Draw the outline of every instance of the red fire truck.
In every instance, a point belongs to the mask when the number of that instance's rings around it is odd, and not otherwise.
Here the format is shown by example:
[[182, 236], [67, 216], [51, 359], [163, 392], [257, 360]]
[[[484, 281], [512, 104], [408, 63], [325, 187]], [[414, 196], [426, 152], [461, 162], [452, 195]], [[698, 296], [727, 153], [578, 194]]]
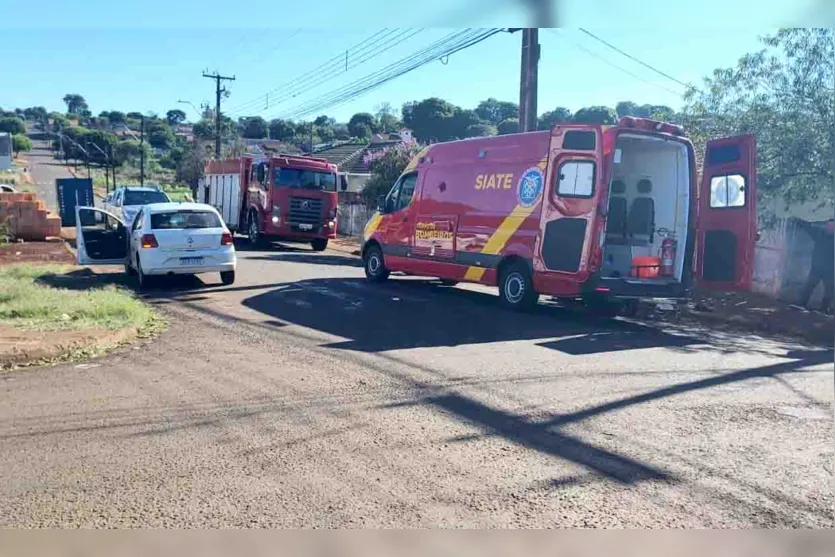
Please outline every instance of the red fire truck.
[[570, 299], [609, 310], [638, 299], [669, 303], [686, 298], [694, 283], [714, 289], [743, 290], [750, 288], [756, 238], [756, 206], [755, 141], [752, 135], [709, 141], [699, 186], [693, 146], [679, 126], [646, 119], [623, 118], [614, 126], [559, 124], [551, 130], [432, 144], [415, 157], [387, 195], [378, 200], [378, 210], [366, 225], [362, 250], [366, 275], [371, 282], [385, 280], [391, 271], [440, 278], [449, 283], [463, 281], [498, 286], [502, 303], [515, 309], [533, 305], [541, 294]]
[[330, 238], [335, 238], [337, 225], [337, 167], [323, 159], [304, 156], [279, 155], [261, 161], [250, 157], [209, 161], [198, 189], [198, 201], [213, 205], [221, 214], [229, 229], [247, 234], [251, 244], [258, 245], [267, 240], [302, 242], [309, 242], [315, 251], [325, 250]]

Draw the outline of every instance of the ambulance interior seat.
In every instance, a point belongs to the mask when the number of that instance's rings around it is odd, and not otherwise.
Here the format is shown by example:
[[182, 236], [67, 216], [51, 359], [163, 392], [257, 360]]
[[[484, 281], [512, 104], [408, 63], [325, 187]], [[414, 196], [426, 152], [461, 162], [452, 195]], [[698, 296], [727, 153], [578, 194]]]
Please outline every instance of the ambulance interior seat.
[[655, 223], [655, 208], [654, 199], [647, 194], [652, 194], [652, 182], [648, 179], [640, 179], [637, 185], [637, 190], [640, 195], [633, 200], [628, 217], [628, 229], [632, 245], [641, 246], [648, 246], [652, 243]]
[[627, 237], [627, 198], [625, 197], [626, 187], [625, 183], [621, 180], [613, 180], [611, 187], [611, 193], [609, 201], [608, 213], [606, 225], [606, 240], [607, 244], [621, 244], [626, 243]]
[[615, 179], [611, 183], [608, 213], [606, 225], [606, 233], [603, 276], [615, 278], [623, 276], [623, 272], [631, 267], [631, 249], [629, 242], [627, 225], [628, 221], [628, 201], [626, 195], [626, 183], [620, 179]]

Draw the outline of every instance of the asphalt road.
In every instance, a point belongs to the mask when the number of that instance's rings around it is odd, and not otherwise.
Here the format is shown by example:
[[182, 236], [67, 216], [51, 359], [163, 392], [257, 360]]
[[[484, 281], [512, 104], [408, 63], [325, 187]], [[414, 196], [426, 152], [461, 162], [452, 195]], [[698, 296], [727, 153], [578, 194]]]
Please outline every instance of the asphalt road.
[[58, 212], [55, 179], [60, 178], [71, 178], [72, 175], [64, 164], [54, 158], [46, 135], [30, 127], [28, 134], [33, 143], [33, 149], [25, 157], [29, 164], [28, 169], [33, 181], [33, 186], [40, 197], [51, 211]]
[[[593, 318], [542, 304], [529, 316], [501, 310], [494, 294], [474, 288], [444, 287], [425, 280], [396, 278], [381, 286], [365, 283], [357, 259], [341, 253], [277, 248], [269, 251], [241, 251], [236, 285], [222, 288], [217, 277], [168, 284], [149, 297], [170, 318], [170, 329], [156, 339], [89, 363], [20, 370], [0, 377], [0, 526], [453, 527], [833, 527], [833, 359], [831, 349]], [[65, 286], [124, 280], [115, 273], [71, 279]]]

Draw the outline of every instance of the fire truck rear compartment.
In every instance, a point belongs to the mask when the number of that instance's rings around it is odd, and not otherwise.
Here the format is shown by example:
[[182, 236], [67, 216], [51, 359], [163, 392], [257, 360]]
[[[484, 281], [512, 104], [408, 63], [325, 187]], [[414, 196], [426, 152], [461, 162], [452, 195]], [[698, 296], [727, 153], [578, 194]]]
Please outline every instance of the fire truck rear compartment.
[[[601, 274], [601, 279], [623, 279], [630, 283], [679, 284], [683, 275], [690, 203], [690, 175], [687, 149], [683, 143], [655, 136], [631, 134], [622, 134], [618, 140], [609, 198]], [[656, 268], [641, 267], [647, 264], [647, 256], [661, 259], [662, 243], [668, 236], [677, 242], [672, 276], [646, 276], [655, 274]]]

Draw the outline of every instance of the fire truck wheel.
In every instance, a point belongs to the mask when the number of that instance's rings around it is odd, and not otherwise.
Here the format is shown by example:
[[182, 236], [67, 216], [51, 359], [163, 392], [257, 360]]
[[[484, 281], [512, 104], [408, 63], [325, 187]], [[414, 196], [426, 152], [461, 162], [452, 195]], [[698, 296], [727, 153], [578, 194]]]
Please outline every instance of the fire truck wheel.
[[383, 282], [389, 277], [389, 271], [385, 268], [383, 256], [382, 252], [379, 246], [373, 245], [366, 250], [363, 258], [364, 264], [364, 268], [367, 279], [372, 282]]
[[324, 251], [327, 247], [328, 243], [328, 239], [316, 238], [311, 241], [311, 245], [313, 250], [319, 252]]
[[254, 212], [250, 212], [248, 222], [248, 236], [249, 244], [253, 247], [257, 247], [261, 245], [261, 236], [258, 224], [257, 214]]
[[500, 270], [499, 289], [501, 303], [506, 307], [516, 310], [527, 310], [533, 307], [537, 303], [539, 295], [534, 289], [530, 273], [525, 265], [521, 263], [512, 263]]

